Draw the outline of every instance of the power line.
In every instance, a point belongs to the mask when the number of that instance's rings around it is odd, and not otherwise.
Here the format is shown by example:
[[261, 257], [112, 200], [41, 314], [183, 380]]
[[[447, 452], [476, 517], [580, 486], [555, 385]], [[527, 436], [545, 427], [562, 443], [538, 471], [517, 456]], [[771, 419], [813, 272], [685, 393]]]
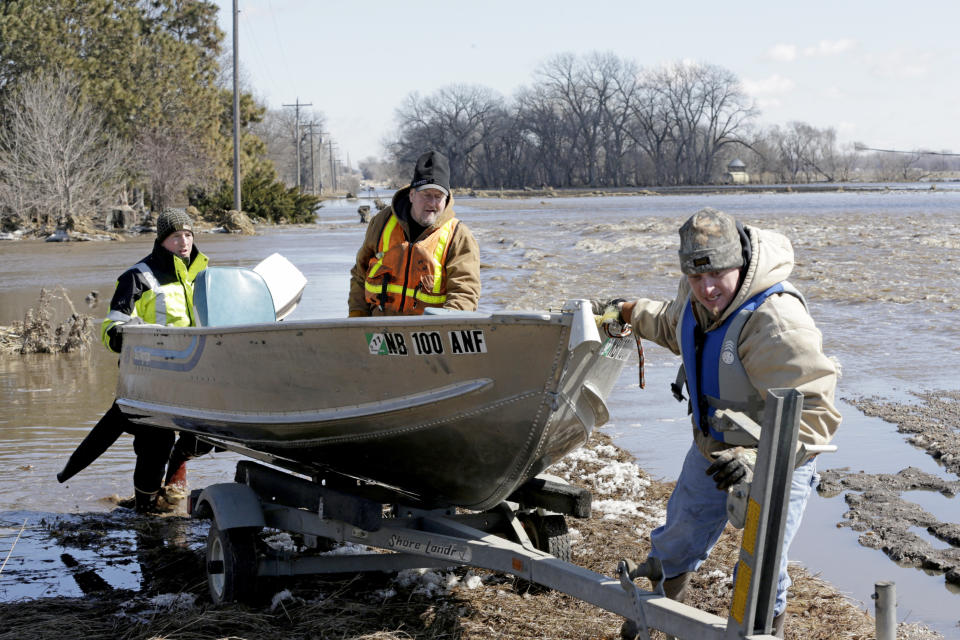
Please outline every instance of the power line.
[[[251, 43], [257, 55], [251, 57], [255, 60], [262, 61], [267, 59], [263, 54], [258, 42], [254, 34], [254, 30], [246, 16], [241, 10], [240, 17], [242, 24], [242, 28], [244, 32], [244, 40]], [[280, 91], [280, 87], [276, 80], [273, 71], [269, 70], [257, 77], [260, 79], [266, 78], [278, 94]]]
[[873, 148], [868, 147], [860, 143], [855, 143], [854, 146], [855, 151], [869, 151], [887, 153], [891, 153], [917, 155], [925, 155], [948, 156], [955, 157], [960, 156], [960, 153], [944, 152], [939, 152], [923, 150], [915, 150], [911, 151]]
[[276, 11], [274, 10], [272, 2], [268, 0], [269, 10], [276, 40], [278, 49], [279, 49], [285, 73], [289, 73], [289, 70], [293, 68], [288, 62], [286, 57], [282, 39], [280, 36], [279, 30], [277, 26], [276, 15]]

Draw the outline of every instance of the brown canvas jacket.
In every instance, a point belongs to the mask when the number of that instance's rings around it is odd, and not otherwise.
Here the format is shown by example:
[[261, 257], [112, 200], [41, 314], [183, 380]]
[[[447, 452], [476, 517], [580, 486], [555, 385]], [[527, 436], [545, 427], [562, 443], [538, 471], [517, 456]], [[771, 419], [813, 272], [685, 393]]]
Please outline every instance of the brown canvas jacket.
[[[445, 264], [447, 297], [444, 307], [448, 309], [477, 310], [481, 288], [479, 247], [472, 233], [464, 222], [460, 221], [449, 247]], [[348, 305], [351, 315], [384, 315], [365, 300], [364, 284], [370, 260], [377, 251], [381, 233], [387, 221], [399, 203], [409, 203], [409, 186], [394, 193], [391, 205], [379, 212], [368, 225], [363, 243], [357, 254], [356, 262], [351, 271]], [[446, 207], [433, 226], [423, 231], [424, 236], [454, 217], [454, 197], [450, 195]], [[397, 216], [406, 238], [410, 239], [410, 230], [404, 216]]]
[[[791, 294], [774, 294], [753, 313], [741, 331], [738, 352], [751, 383], [764, 396], [769, 388], [795, 388], [804, 394], [799, 441], [811, 444], [826, 444], [831, 440], [842, 419], [833, 400], [839, 373], [837, 362], [823, 354], [821, 334], [801, 301]], [[793, 250], [789, 239], [778, 233], [746, 226], [752, 249], [750, 262], [738, 294], [720, 317], [713, 319], [699, 303], [693, 300], [694, 315], [706, 332], [714, 329], [753, 295], [787, 279], [794, 267]], [[637, 334], [679, 354], [678, 336], [682, 314], [691, 293], [687, 278], [682, 277], [676, 298], [670, 302], [641, 299], [637, 301], [631, 320], [632, 328]], [[730, 446], [704, 434], [694, 425], [694, 437], [701, 452], [710, 460], [710, 454]]]

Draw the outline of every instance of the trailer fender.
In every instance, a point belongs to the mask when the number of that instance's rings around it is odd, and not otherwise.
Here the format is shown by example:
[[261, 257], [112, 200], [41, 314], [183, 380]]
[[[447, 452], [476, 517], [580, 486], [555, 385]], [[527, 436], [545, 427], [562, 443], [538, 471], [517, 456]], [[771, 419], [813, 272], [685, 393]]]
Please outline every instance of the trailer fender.
[[212, 518], [219, 529], [223, 531], [240, 527], [254, 527], [263, 528], [265, 524], [262, 508], [259, 498], [252, 488], [244, 484], [234, 483], [222, 483], [209, 486], [202, 491], [196, 500], [192, 512], [193, 516], [199, 518]]

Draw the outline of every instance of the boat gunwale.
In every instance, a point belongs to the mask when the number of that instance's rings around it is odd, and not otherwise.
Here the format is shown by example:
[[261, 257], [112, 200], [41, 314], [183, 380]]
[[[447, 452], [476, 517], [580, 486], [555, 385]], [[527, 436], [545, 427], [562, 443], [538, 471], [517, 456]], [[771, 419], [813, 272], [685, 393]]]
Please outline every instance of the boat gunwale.
[[494, 325], [560, 325], [573, 323], [573, 314], [544, 312], [478, 313], [469, 312], [462, 314], [452, 313], [411, 316], [388, 316], [312, 319], [218, 326], [194, 326], [182, 327], [145, 324], [128, 324], [118, 327], [121, 331], [132, 335], [155, 334], [218, 335], [236, 333], [265, 332], [283, 332], [301, 330], [356, 328], [431, 326], [443, 326], [468, 321], [472, 323]]

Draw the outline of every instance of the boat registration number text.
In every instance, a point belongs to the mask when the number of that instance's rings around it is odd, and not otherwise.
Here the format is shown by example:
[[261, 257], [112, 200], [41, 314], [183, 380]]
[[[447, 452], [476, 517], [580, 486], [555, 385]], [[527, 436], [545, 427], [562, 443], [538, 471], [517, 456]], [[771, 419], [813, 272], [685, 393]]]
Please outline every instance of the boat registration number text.
[[487, 353], [487, 345], [483, 330], [472, 329], [441, 332], [435, 331], [365, 333], [368, 350], [371, 355], [441, 355], [446, 354], [459, 355]]

